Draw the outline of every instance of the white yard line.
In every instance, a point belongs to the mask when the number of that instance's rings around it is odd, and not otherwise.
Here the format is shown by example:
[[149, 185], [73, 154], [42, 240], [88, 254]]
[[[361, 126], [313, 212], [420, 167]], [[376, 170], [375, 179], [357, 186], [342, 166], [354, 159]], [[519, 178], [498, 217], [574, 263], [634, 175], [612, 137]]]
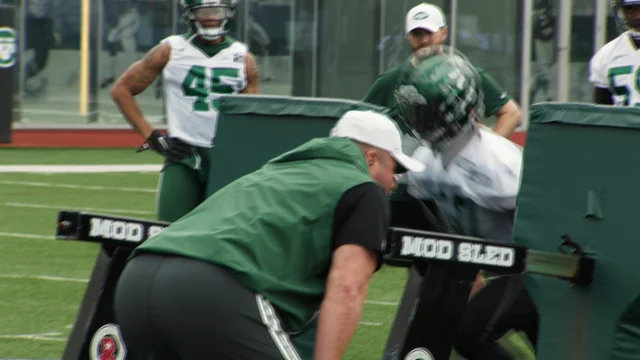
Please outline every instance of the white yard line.
[[146, 214], [156, 214], [152, 211], [136, 210], [114, 209], [101, 208], [81, 207], [70, 206], [66, 205], [50, 205], [38, 204], [18, 203], [10, 202], [8, 203], [4, 203], [5, 206], [12, 207], [28, 208], [47, 209], [58, 210], [69, 209], [71, 208], [77, 211], [103, 212], [114, 213]]
[[162, 164], [134, 164], [132, 165], [0, 165], [0, 173], [85, 173], [109, 173], [113, 172], [117, 173], [132, 172], [158, 172], [162, 169]]
[[4, 274], [0, 273], [0, 278], [9, 279], [30, 279], [50, 281], [72, 282], [83, 283], [88, 283], [88, 279], [78, 278], [66, 277], [47, 275], [34, 275], [12, 274]]
[[141, 188], [119, 187], [96, 186], [86, 185], [64, 184], [45, 182], [14, 181], [2, 180], [0, 184], [6, 185], [23, 186], [54, 188], [80, 189], [85, 190], [110, 191], [136, 192], [145, 193], [154, 193], [158, 192], [156, 188]]
[[59, 336], [63, 333], [41, 333], [39, 334], [0, 334], [0, 339], [16, 339], [29, 340], [46, 341], [61, 342], [65, 342], [69, 339]]
[[[0, 279], [4, 278], [17, 279], [33, 279], [49, 281], [78, 282], [76, 283], [88, 283], [88, 279], [77, 278], [46, 275], [33, 275], [11, 274], [4, 274], [0, 273]], [[15, 339], [43, 340], [44, 341], [64, 341], [65, 339], [48, 337], [51, 336], [55, 336], [62, 333], [42, 333], [40, 334], [30, 334], [8, 335], [4, 335], [0, 334], [0, 338]], [[383, 325], [383, 322], [376, 322], [362, 321], [358, 323], [361, 326], [367, 326], [374, 327]], [[70, 328], [73, 326], [69, 326], [66, 328]]]
[[359, 322], [359, 325], [364, 326], [380, 326], [384, 324], [381, 322]]
[[19, 233], [7, 232], [0, 232], [0, 237], [11, 238], [27, 238], [31, 239], [50, 240], [55, 240], [55, 236], [50, 236], [38, 234]]
[[384, 301], [370, 300], [366, 300], [366, 304], [378, 305], [385, 306], [397, 306], [400, 304], [397, 302]]
[[[77, 278], [56, 276], [50, 275], [34, 275], [12, 274], [4, 274], [0, 273], [0, 278], [23, 278], [44, 280], [57, 281], [79, 282], [83, 283], [87, 283], [88, 279]], [[366, 300], [366, 303], [369, 304], [387, 306], [397, 306], [400, 304], [397, 302], [384, 301], [372, 300]]]

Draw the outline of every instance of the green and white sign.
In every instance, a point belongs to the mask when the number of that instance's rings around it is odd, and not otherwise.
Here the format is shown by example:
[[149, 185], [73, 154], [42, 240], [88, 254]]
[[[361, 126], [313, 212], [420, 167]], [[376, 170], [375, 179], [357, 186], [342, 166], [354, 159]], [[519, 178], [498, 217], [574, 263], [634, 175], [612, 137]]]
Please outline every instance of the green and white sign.
[[13, 28], [9, 27], [0, 27], [0, 68], [8, 68], [12, 67], [15, 63], [18, 49], [16, 32]]

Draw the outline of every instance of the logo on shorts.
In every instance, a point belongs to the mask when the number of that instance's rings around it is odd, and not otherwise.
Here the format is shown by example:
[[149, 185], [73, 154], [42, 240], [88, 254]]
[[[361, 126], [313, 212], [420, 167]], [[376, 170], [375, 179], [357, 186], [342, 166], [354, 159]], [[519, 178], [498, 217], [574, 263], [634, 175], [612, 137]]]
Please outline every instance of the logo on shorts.
[[9, 68], [14, 65], [16, 61], [17, 51], [17, 37], [16, 32], [13, 28], [9, 27], [0, 27], [0, 68]]
[[432, 360], [436, 359], [433, 356], [427, 349], [423, 348], [416, 348], [410, 352], [405, 356], [404, 360]]
[[124, 360], [126, 356], [126, 348], [121, 339], [121, 335], [118, 326], [114, 324], [107, 324], [98, 329], [91, 340], [90, 351], [90, 356], [91, 360]]

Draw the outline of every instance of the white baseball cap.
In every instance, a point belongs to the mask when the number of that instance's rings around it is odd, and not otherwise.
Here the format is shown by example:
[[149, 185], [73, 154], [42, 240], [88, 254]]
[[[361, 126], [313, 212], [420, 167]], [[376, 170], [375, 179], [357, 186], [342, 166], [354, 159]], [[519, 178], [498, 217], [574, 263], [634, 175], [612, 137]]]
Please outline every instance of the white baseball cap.
[[393, 120], [382, 114], [372, 111], [368, 111], [352, 110], [345, 113], [336, 124], [331, 131], [330, 136], [348, 138], [378, 148], [389, 153], [394, 160], [405, 170], [417, 172], [423, 171], [425, 167], [422, 163], [406, 155], [402, 151], [402, 144], [401, 135]]
[[417, 28], [422, 28], [434, 32], [439, 31], [441, 28], [446, 27], [445, 15], [439, 7], [428, 3], [422, 3], [410, 9], [406, 16], [406, 34]]

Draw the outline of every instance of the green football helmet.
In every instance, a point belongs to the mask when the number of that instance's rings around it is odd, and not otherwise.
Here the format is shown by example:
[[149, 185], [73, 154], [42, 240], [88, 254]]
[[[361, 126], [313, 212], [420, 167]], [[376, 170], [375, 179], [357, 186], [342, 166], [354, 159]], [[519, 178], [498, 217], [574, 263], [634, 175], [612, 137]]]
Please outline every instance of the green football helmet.
[[[183, 12], [182, 17], [185, 22], [190, 28], [193, 33], [198, 35], [207, 40], [214, 40], [226, 34], [229, 30], [227, 26], [230, 19], [234, 17], [238, 0], [181, 0], [180, 2]], [[198, 19], [198, 14], [203, 14], [206, 12], [208, 16], [213, 16], [222, 23], [216, 27], [205, 27]]]
[[413, 69], [404, 82], [398, 88], [395, 93], [395, 98], [400, 117], [416, 138], [425, 141], [436, 151], [442, 150], [458, 134], [470, 131], [474, 128], [477, 120], [481, 120], [484, 116], [484, 102], [480, 75], [470, 62], [459, 52], [451, 52], [447, 46], [440, 45], [418, 50], [412, 57]]
[[610, 3], [614, 11], [615, 15], [616, 24], [620, 31], [629, 31], [630, 35], [635, 38], [640, 37], [640, 20], [636, 20], [628, 21], [624, 13], [624, 7], [631, 6], [636, 6], [640, 5], [640, 0], [610, 0]]

